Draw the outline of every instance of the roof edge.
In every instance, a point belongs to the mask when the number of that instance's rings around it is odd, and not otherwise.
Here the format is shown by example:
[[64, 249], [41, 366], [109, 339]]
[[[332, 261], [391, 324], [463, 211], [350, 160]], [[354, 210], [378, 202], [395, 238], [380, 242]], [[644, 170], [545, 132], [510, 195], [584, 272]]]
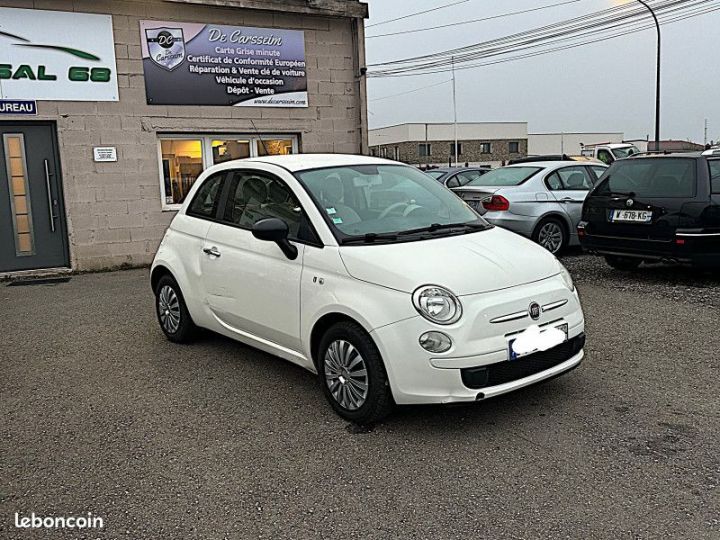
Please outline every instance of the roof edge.
[[251, 9], [258, 10], [287, 12], [301, 14], [367, 19], [369, 15], [368, 4], [357, 0], [163, 0], [168, 3], [199, 5], [211, 7]]

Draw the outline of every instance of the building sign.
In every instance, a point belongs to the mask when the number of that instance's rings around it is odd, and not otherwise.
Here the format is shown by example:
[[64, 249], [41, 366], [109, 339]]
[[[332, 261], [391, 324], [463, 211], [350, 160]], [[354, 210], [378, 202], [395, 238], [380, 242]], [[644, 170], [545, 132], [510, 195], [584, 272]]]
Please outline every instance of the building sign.
[[118, 90], [111, 16], [81, 13], [8, 8], [0, 7], [0, 98], [29, 100], [118, 101]]
[[93, 147], [93, 154], [95, 162], [117, 162], [117, 151], [116, 147]]
[[0, 115], [37, 115], [37, 103], [33, 100], [4, 100], [0, 99]]
[[157, 105], [227, 105], [253, 107], [308, 107], [304, 36], [304, 31], [156, 21], [140, 21], [140, 28], [147, 103]]

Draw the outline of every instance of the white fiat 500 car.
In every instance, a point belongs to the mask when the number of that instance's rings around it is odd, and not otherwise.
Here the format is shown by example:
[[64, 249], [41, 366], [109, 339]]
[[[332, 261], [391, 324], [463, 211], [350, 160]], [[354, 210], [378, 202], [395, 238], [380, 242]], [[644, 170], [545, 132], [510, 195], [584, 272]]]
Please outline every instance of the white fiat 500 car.
[[283, 358], [319, 374], [324, 393], [338, 415], [361, 424], [379, 420], [396, 404], [476, 402], [565, 373], [581, 363], [585, 338], [582, 308], [570, 275], [551, 253], [523, 237], [489, 224], [460, 199], [430, 177], [412, 167], [382, 159], [358, 156], [321, 154], [267, 157], [233, 161], [209, 168], [197, 180], [163, 238], [150, 272], [160, 326], [171, 342], [187, 342], [197, 327], [206, 328]]

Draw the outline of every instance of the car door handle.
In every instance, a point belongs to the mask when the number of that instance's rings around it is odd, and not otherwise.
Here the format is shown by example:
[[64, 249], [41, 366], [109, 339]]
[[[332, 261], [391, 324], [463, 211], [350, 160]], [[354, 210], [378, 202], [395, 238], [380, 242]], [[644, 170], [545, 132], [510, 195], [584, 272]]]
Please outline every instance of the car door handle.
[[560, 202], [568, 203], [570, 202], [574, 202], [574, 199], [573, 199], [569, 197], [565, 197], [561, 199], [560, 198]]
[[221, 254], [217, 248], [213, 246], [214, 247], [207, 248], [203, 248], [203, 252], [208, 255], [216, 257], [220, 257], [222, 255]]

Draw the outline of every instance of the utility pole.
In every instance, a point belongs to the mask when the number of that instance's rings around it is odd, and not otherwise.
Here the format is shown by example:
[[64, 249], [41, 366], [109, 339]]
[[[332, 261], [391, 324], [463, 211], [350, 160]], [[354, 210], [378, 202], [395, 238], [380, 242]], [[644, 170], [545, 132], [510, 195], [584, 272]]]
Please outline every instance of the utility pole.
[[656, 70], [655, 121], [655, 150], [659, 150], [660, 140], [660, 110], [661, 64], [661, 36], [660, 25], [654, 10], [643, 0], [636, 0], [646, 7], [653, 17], [656, 26], [657, 34], [657, 63]]
[[707, 145], [708, 141], [708, 119], [706, 118], [704, 122], [704, 144]]
[[457, 166], [458, 164], [458, 146], [457, 123], [457, 114], [456, 91], [456, 82], [454, 62], [454, 56], [451, 57], [452, 75], [452, 99], [453, 103], [454, 125], [454, 165]]

